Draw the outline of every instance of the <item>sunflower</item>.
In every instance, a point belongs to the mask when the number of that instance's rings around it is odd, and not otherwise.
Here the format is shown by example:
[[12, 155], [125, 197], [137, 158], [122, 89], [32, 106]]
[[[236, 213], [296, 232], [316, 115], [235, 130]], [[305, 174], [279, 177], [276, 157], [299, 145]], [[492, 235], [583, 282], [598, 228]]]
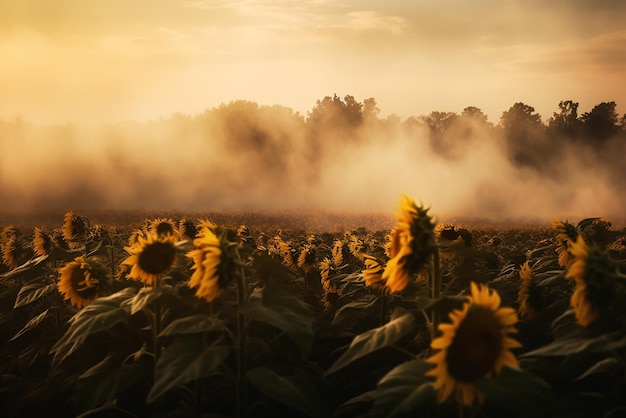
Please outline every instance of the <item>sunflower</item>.
[[64, 214], [64, 223], [62, 227], [62, 232], [64, 240], [66, 241], [70, 249], [76, 249], [85, 245], [85, 241], [88, 234], [88, 227], [86, 219], [71, 211], [69, 211]]
[[362, 260], [364, 256], [365, 246], [364, 242], [356, 236], [350, 234], [348, 245], [349, 251], [356, 259]]
[[52, 236], [41, 228], [35, 226], [34, 231], [33, 240], [32, 244], [34, 253], [36, 256], [40, 256], [49, 255], [52, 251], [55, 245], [52, 239]]
[[21, 237], [21, 233], [16, 227], [12, 225], [8, 225], [0, 230], [0, 247], [2, 247], [6, 242], [12, 238], [16, 238]]
[[333, 246], [331, 251], [333, 259], [333, 262], [335, 266], [340, 266], [343, 264], [344, 260], [344, 247], [345, 249], [343, 242], [339, 239], [335, 239], [333, 243]]
[[331, 291], [336, 292], [336, 288], [334, 284], [329, 279], [330, 272], [332, 268], [331, 260], [327, 256], [319, 263], [321, 283], [324, 292], [328, 292]]
[[297, 264], [300, 269], [307, 273], [312, 269], [315, 264], [316, 252], [314, 246], [310, 245], [306, 245], [299, 255]]
[[522, 346], [516, 340], [509, 338], [507, 334], [515, 332], [514, 325], [518, 319], [514, 308], [500, 308], [500, 297], [497, 292], [491, 291], [488, 287], [471, 282], [471, 294], [460, 310], [453, 310], [449, 315], [451, 323], [441, 323], [438, 328], [442, 335], [431, 342], [431, 348], [439, 351], [425, 360], [436, 366], [425, 374], [436, 378], [434, 387], [438, 392], [439, 404], [443, 402], [455, 393], [457, 401], [467, 406], [472, 405], [475, 398], [482, 404], [483, 396], [474, 385], [475, 381], [484, 378], [491, 378], [500, 373], [503, 366], [518, 367], [518, 362], [510, 349]]
[[155, 285], [158, 280], [166, 274], [175, 263], [177, 257], [176, 238], [172, 235], [157, 235], [153, 233], [144, 238], [139, 235], [137, 244], [124, 248], [130, 255], [121, 264], [132, 266], [130, 272], [127, 276], [127, 278], [143, 282], [148, 285]]
[[156, 218], [149, 222], [148, 232], [154, 234], [158, 236], [162, 236], [171, 235], [177, 240], [179, 239], [180, 235], [178, 227], [174, 221], [170, 218]]
[[397, 217], [397, 222], [391, 233], [391, 245], [390, 258], [383, 272], [383, 279], [391, 293], [403, 291], [408, 284], [410, 276], [421, 272], [429, 261], [430, 257], [436, 249], [433, 220], [428, 214], [428, 210], [417, 206], [412, 199], [403, 194]]
[[556, 234], [556, 247], [555, 251], [558, 255], [558, 264], [563, 268], [567, 267], [572, 260], [572, 257], [570, 253], [570, 247], [572, 243], [576, 241], [578, 234], [576, 227], [566, 221], [562, 222], [558, 218], [554, 218], [552, 223], [551, 228]]
[[194, 271], [189, 280], [189, 288], [196, 288], [196, 296], [210, 302], [219, 296], [232, 280], [233, 274], [233, 263], [228, 254], [228, 249], [233, 247], [228, 243], [218, 237], [214, 232], [210, 223], [202, 223], [197, 238], [193, 241], [195, 249], [189, 251], [186, 255], [194, 261], [192, 268]]
[[583, 237], [579, 235], [576, 241], [569, 246], [573, 258], [568, 268], [566, 278], [574, 280], [575, 286], [570, 302], [574, 310], [577, 322], [584, 327], [599, 319], [600, 313], [608, 307], [613, 298], [613, 292], [612, 285], [615, 280], [614, 274], [615, 268], [607, 253], [595, 245], [587, 245]]
[[194, 222], [190, 221], [185, 218], [181, 218], [178, 226], [181, 239], [186, 240], [192, 241], [196, 238], [197, 230], [198, 230]]
[[276, 237], [276, 242], [278, 250], [285, 266], [290, 267], [295, 267], [296, 264], [294, 260], [293, 253], [290, 246], [279, 237]]
[[375, 257], [369, 255], [365, 255], [364, 258], [365, 269], [362, 270], [362, 274], [365, 281], [366, 286], [375, 289], [380, 290], [384, 290], [385, 288], [384, 280], [382, 278], [383, 268]]
[[2, 247], [2, 256], [3, 264], [12, 270], [16, 268], [27, 261], [33, 254], [30, 246], [25, 246], [22, 237], [20, 235], [9, 238]]
[[543, 298], [540, 289], [535, 281], [528, 260], [521, 266], [519, 274], [521, 282], [518, 292], [519, 313], [521, 317], [531, 319], [535, 317], [538, 311], [543, 306]]
[[59, 292], [63, 295], [64, 299], [70, 301], [71, 304], [80, 309], [88, 304], [99, 296], [102, 289], [106, 283], [106, 271], [93, 259], [88, 259], [80, 255], [59, 270], [60, 276], [57, 285]]

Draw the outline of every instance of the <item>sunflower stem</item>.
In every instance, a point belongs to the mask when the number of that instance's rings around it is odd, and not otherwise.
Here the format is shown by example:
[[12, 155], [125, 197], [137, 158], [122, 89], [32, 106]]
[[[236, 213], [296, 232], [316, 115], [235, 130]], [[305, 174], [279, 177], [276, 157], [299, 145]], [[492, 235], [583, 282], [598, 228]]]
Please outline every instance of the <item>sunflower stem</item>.
[[[442, 295], [442, 278], [441, 259], [440, 250], [438, 246], [433, 253], [432, 267], [431, 278], [431, 298], [434, 300], [439, 299]], [[433, 309], [432, 314], [432, 332], [431, 336], [434, 336], [438, 327], [440, 320], [440, 313], [437, 309]]]
[[[241, 418], [246, 415], [247, 393], [246, 370], [246, 357], [245, 318], [242, 313], [242, 309], [246, 302], [247, 296], [245, 286], [245, 271], [241, 266], [236, 278], [237, 284], [237, 340], [238, 347], [237, 354], [237, 412], [236, 416]], [[236, 260], [241, 263], [239, 251], [236, 251]]]

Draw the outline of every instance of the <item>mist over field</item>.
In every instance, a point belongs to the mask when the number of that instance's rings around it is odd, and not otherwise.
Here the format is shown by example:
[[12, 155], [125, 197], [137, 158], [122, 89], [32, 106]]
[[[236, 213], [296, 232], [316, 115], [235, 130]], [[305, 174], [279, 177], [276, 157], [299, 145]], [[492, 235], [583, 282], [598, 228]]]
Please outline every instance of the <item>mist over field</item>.
[[372, 98], [361, 103], [348, 96], [344, 99], [325, 97], [305, 116], [283, 106], [263, 106], [240, 100], [194, 115], [175, 114], [162, 120], [101, 125], [36, 125], [23, 120], [0, 121], [0, 196], [2, 211], [27, 213], [50, 210], [129, 209], [196, 211], [272, 211], [289, 210], [394, 213], [402, 193], [432, 208], [430, 212], [441, 218], [528, 219], [548, 222], [554, 217], [576, 221], [584, 217], [602, 217], [615, 220], [622, 219], [626, 202], [624, 190], [626, 141], [622, 129], [598, 142], [557, 136], [553, 130], [543, 134], [506, 125], [506, 117], [494, 126], [479, 109], [470, 107], [461, 115], [443, 111], [401, 120], [393, 115], [382, 119]]

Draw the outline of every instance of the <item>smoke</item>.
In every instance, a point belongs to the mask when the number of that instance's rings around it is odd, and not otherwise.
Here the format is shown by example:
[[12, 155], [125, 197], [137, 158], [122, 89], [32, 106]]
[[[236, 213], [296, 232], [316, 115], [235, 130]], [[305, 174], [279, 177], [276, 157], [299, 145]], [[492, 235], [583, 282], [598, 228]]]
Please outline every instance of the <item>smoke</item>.
[[536, 157], [532, 166], [514, 163], [501, 136], [484, 127], [474, 126], [458, 138], [439, 143], [435, 152], [428, 129], [391, 119], [368, 119], [355, 126], [310, 126], [303, 116], [281, 107], [260, 107], [250, 102], [237, 102], [192, 117], [180, 115], [158, 121], [86, 126], [38, 126], [22, 121], [0, 122], [0, 197], [3, 211], [35, 212], [44, 210], [131, 209], [194, 211], [314, 210], [356, 212], [395, 212], [401, 194], [406, 194], [427, 206], [438, 219], [466, 218], [549, 221], [554, 217], [571, 220], [600, 216], [620, 223], [625, 205], [623, 156], [625, 149], [620, 142], [610, 143], [601, 151], [593, 151], [586, 145], [557, 140]]

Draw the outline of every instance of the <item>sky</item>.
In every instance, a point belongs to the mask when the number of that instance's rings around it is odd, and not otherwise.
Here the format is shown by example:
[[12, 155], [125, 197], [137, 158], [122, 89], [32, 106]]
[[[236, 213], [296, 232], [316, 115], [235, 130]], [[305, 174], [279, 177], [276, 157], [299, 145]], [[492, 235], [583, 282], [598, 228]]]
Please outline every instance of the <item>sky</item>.
[[384, 0], [301, 0], [118, 0], [96, 1], [64, 0], [24, 0], [0, 2], [0, 119], [9, 120], [19, 117], [37, 123], [106, 123], [129, 120], [153, 120], [177, 113], [193, 115], [235, 100], [249, 100], [264, 105], [284, 105], [306, 115], [324, 95], [352, 95], [358, 100], [375, 97], [382, 116], [394, 114], [404, 118], [442, 110], [460, 113], [467, 105], [481, 108], [495, 124], [503, 112], [519, 101], [534, 107], [545, 122], [565, 99], [579, 102], [579, 114], [602, 102], [615, 101], [620, 115], [626, 111], [626, 0]]

